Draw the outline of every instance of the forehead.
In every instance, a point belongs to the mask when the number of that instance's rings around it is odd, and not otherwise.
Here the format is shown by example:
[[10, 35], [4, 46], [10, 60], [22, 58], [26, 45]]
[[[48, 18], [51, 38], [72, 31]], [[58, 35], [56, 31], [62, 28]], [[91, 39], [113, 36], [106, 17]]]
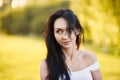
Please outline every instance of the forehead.
[[60, 28], [61, 29], [66, 29], [67, 25], [67, 23], [65, 19], [63, 18], [59, 18], [55, 20], [54, 25], [54, 29]]

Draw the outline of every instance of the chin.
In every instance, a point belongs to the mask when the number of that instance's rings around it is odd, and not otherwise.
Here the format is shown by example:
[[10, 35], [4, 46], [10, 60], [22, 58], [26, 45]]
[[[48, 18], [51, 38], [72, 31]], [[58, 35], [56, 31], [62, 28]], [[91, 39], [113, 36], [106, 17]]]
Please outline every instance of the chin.
[[66, 49], [68, 48], [71, 48], [71, 46], [63, 46], [61, 47]]

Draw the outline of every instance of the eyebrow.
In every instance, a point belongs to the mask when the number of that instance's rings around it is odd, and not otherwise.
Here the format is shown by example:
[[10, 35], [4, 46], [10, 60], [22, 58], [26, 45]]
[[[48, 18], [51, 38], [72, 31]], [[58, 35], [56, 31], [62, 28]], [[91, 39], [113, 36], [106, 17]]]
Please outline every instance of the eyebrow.
[[64, 30], [64, 28], [58, 27], [54, 28], [56, 29], [60, 29]]
[[54, 29], [59, 29], [64, 30], [61, 28], [56, 28]]

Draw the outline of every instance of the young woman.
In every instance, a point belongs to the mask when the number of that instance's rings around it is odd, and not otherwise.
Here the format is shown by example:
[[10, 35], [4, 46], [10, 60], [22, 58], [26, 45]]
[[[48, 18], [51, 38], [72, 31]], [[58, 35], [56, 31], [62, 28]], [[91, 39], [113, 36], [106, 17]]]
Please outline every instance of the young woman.
[[47, 55], [46, 59], [42, 61], [40, 68], [40, 76], [41, 80], [102, 80], [101, 74], [100, 73], [99, 64], [93, 52], [87, 51], [79, 50], [79, 47], [83, 39], [83, 29], [76, 15], [69, 9], [59, 9], [50, 16], [47, 23], [46, 24], [45, 39], [47, 50]]

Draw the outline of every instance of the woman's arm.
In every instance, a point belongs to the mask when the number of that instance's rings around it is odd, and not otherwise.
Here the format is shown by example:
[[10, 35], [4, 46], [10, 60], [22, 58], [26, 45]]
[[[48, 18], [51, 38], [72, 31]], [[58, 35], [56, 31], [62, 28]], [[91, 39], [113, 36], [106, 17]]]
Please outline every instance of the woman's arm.
[[100, 70], [95, 70], [97, 71], [93, 71], [92, 74], [93, 80], [102, 80], [102, 76], [101, 75]]
[[40, 68], [40, 80], [46, 80], [46, 77], [48, 73], [47, 66], [46, 62], [45, 61], [44, 59], [41, 63]]

